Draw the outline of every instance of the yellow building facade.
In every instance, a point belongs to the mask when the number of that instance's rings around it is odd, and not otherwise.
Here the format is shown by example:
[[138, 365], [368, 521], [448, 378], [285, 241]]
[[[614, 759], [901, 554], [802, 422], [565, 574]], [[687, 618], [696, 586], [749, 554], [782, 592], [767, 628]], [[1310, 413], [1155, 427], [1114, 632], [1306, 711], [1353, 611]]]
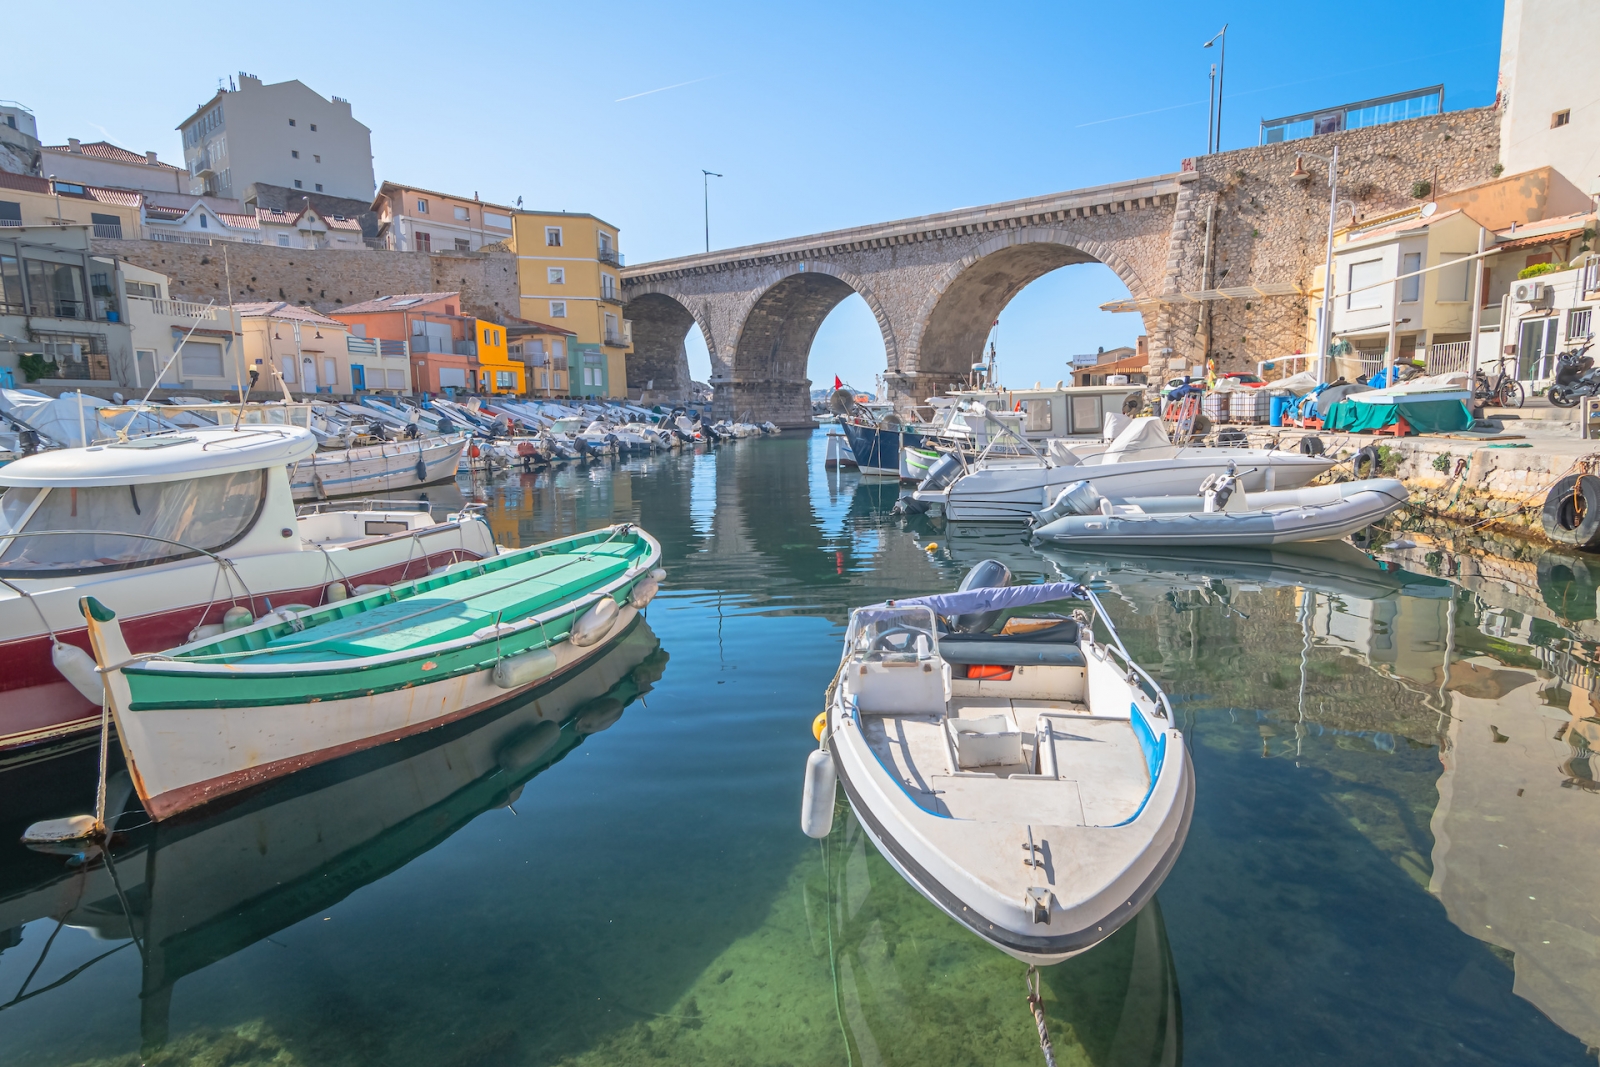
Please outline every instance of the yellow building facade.
[[618, 245], [618, 228], [592, 215], [580, 213], [521, 211], [513, 215], [511, 247], [518, 260], [521, 318], [573, 331], [567, 347], [567, 396], [622, 398], [627, 397], [626, 359], [632, 349], [630, 324], [624, 319], [620, 272], [623, 261]]
[[479, 391], [483, 393], [521, 395], [525, 392], [524, 364], [511, 360], [504, 326], [477, 318], [475, 325]]

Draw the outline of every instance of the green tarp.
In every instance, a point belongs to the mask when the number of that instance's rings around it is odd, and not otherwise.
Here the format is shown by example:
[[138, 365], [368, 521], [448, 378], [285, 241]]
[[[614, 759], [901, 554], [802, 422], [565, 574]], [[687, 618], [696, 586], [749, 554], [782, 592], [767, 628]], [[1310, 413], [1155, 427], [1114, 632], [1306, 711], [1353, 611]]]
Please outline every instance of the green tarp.
[[1413, 430], [1420, 433], [1447, 433], [1468, 429], [1474, 421], [1465, 403], [1459, 400], [1421, 401], [1399, 405], [1355, 402], [1346, 398], [1333, 405], [1324, 421], [1325, 428], [1344, 432], [1369, 433], [1394, 425], [1400, 415]]

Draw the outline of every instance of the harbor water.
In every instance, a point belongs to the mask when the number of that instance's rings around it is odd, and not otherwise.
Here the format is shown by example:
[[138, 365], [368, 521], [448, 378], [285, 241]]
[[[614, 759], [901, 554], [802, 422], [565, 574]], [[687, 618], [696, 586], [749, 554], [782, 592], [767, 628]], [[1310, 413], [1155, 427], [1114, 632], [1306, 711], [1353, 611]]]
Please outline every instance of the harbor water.
[[[1152, 904], [1099, 947], [1041, 972], [1044, 1006], [1057, 1063], [1112, 1067], [1191, 1064], [1584, 1064], [1600, 1044], [1600, 913], [1591, 902], [1600, 814], [1596, 591], [1584, 564], [1542, 565], [1525, 587], [1404, 542], [1368, 553], [1344, 543], [1301, 551], [1142, 553], [1035, 551], [1017, 528], [952, 529], [893, 514], [895, 482], [825, 469], [821, 431], [644, 458], [468, 478], [429, 493], [437, 504], [481, 499], [499, 543], [515, 547], [617, 521], [638, 522], [661, 541], [668, 578], [643, 623], [585, 672], [503, 709], [307, 772], [192, 817], [153, 827], [133, 803], [120, 822], [110, 860], [30, 851], [15, 842], [28, 820], [89, 810], [95, 786], [93, 745], [0, 767], [0, 1063], [47, 1066], [151, 1064], [482, 1067], [546, 1064], [955, 1065], [1043, 1063], [1020, 964], [960, 929], [893, 872], [842, 804], [830, 838], [813, 842], [798, 829], [802, 770], [851, 606], [952, 588], [979, 559], [1000, 558], [1022, 581], [1066, 577], [1094, 582], [1132, 652], [1168, 690], [1192, 745], [1198, 801], [1186, 848]], [[554, 739], [531, 727], [533, 702], [576, 718]]]

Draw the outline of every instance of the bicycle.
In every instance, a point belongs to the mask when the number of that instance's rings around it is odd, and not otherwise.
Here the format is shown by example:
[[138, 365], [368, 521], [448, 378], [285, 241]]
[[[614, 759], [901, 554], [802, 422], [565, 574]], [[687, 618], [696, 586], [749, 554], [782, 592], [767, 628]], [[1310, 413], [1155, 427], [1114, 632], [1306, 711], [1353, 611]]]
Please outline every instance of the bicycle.
[[1498, 361], [1496, 374], [1491, 378], [1480, 368], [1476, 373], [1476, 380], [1473, 392], [1474, 399], [1499, 407], [1521, 408], [1526, 400], [1522, 384], [1505, 370], [1508, 360], [1502, 358]]

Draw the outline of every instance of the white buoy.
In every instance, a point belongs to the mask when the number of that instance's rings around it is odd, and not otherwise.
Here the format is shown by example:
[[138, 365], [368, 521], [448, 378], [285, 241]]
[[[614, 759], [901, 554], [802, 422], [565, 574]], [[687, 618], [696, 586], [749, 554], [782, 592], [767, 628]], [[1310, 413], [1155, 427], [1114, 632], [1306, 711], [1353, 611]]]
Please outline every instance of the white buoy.
[[94, 834], [97, 826], [96, 818], [90, 815], [78, 815], [65, 818], [46, 820], [30, 825], [25, 831], [21, 841], [28, 845], [47, 845], [86, 840]]
[[575, 621], [568, 637], [572, 644], [579, 647], [586, 647], [596, 644], [606, 637], [618, 616], [619, 610], [617, 603], [609, 596], [604, 596]]
[[255, 620], [250, 609], [242, 606], [235, 605], [224, 612], [221, 625], [224, 631], [228, 631], [245, 628], [252, 626]]
[[52, 647], [52, 660], [55, 667], [85, 699], [96, 705], [102, 704], [105, 698], [102, 678], [96, 671], [96, 663], [92, 656], [80, 648], [57, 641]]
[[801, 829], [808, 836], [818, 839], [826, 837], [831, 831], [834, 815], [836, 788], [836, 771], [830, 754], [826, 749], [818, 748], [810, 753], [807, 759], [802, 800]]
[[555, 672], [559, 664], [555, 653], [547, 648], [539, 648], [499, 660], [495, 666], [493, 676], [495, 684], [502, 689], [512, 689], [521, 688]]

